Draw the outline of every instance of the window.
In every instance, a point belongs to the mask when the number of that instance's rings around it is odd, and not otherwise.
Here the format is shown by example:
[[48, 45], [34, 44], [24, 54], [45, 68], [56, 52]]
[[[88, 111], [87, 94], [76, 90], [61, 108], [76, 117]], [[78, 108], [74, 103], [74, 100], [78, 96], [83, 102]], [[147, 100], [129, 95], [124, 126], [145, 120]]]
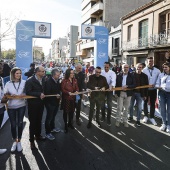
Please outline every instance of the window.
[[119, 38], [116, 38], [115, 41], [115, 48], [118, 48], [119, 46]]
[[140, 22], [139, 23], [139, 42], [138, 43], [139, 47], [147, 46], [148, 44], [148, 19], [144, 20]]
[[162, 34], [166, 33], [166, 15], [164, 14], [165, 15], [161, 15], [160, 18], [160, 33]]
[[91, 18], [91, 23], [92, 23], [96, 22], [96, 18]]
[[102, 17], [101, 15], [100, 20], [103, 21], [103, 16]]
[[118, 56], [119, 52], [119, 38], [116, 38], [115, 41], [114, 50], [114, 54], [115, 52]]
[[114, 38], [112, 36], [112, 50], [114, 47]]
[[91, 7], [95, 5], [97, 3], [95, 1], [91, 1]]
[[170, 13], [168, 13], [168, 19], [167, 30], [167, 34], [170, 35]]
[[159, 33], [161, 34], [170, 35], [170, 10], [166, 11], [164, 11], [164, 12], [160, 14], [159, 19]]
[[127, 41], [131, 41], [131, 37], [132, 25], [128, 26], [127, 34], [128, 32], [127, 37]]

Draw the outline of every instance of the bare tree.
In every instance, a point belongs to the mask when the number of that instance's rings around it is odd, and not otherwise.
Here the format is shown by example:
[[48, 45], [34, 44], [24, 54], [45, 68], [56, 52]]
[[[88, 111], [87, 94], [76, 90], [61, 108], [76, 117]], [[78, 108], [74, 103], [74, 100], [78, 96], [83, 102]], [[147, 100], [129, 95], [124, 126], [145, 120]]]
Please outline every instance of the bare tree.
[[1, 43], [4, 41], [8, 41], [13, 39], [14, 41], [15, 37], [15, 30], [16, 24], [19, 20], [20, 19], [12, 14], [12, 13], [7, 17], [2, 18], [1, 16], [1, 12], [0, 15], [0, 60], [1, 58]]

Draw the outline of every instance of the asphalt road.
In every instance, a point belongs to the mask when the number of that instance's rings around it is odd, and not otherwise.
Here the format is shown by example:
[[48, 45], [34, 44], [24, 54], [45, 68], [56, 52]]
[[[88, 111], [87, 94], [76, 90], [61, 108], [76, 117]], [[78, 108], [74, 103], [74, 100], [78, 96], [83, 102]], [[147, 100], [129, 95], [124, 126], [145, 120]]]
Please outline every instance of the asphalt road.
[[[6, 148], [9, 150], [4, 154], [0, 156], [0, 170], [40, 170], [48, 170], [46, 169], [55, 170], [146, 170], [170, 170], [170, 135], [165, 132], [162, 132], [158, 129], [161, 125], [161, 119], [156, 119], [158, 126], [154, 126], [149, 123], [147, 124], [141, 124], [141, 127], [136, 127], [133, 122], [129, 123], [129, 127], [125, 128], [122, 124], [119, 128], [115, 127], [115, 121], [116, 103], [113, 104], [112, 123], [111, 127], [107, 126], [106, 122], [102, 122], [102, 128], [97, 128], [95, 121], [93, 121], [92, 129], [87, 129], [89, 106], [83, 107], [81, 113], [82, 125], [78, 126], [74, 123], [76, 130], [69, 129], [69, 131], [66, 135], [63, 130], [64, 126], [62, 115], [62, 111], [59, 111], [56, 117], [56, 125], [61, 128], [61, 132], [54, 135], [56, 139], [52, 141], [48, 140], [41, 142], [35, 142], [39, 150], [32, 151], [30, 150], [29, 141], [29, 132], [28, 134], [29, 121], [26, 115], [24, 119], [24, 128], [22, 141], [23, 151], [20, 153], [16, 152], [12, 154], [10, 150], [12, 143], [12, 139], [10, 131], [10, 125], [9, 120], [0, 131], [0, 148]], [[44, 111], [44, 116], [42, 124], [43, 132], [44, 135], [44, 120], [46, 115], [46, 111]]]

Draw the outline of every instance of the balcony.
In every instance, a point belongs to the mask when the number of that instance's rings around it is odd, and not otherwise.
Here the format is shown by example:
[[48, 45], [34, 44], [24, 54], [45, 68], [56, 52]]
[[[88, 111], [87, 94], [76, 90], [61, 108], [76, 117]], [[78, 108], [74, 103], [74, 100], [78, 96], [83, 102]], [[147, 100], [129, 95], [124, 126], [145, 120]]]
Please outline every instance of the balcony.
[[112, 51], [112, 55], [114, 56], [118, 56], [119, 54], [119, 48], [113, 48]]
[[76, 56], [82, 56], [82, 57], [87, 55], [87, 54], [86, 50], [80, 50], [82, 51], [77, 51], [76, 54]]
[[104, 26], [104, 25], [103, 21], [99, 20], [99, 21], [94, 22], [91, 24], [98, 26]]
[[81, 49], [85, 49], [94, 48], [94, 41], [92, 41], [85, 43], [81, 44]]
[[104, 8], [103, 3], [99, 2], [97, 3], [96, 4], [92, 6], [91, 11], [91, 15], [95, 15], [100, 16], [98, 15], [102, 14]]
[[123, 44], [123, 49], [124, 51], [133, 50], [140, 49], [160, 47], [169, 46], [170, 44], [170, 35], [164, 34], [160, 33], [162, 34], [158, 34], [150, 35], [150, 37], [145, 38], [141, 38], [131, 39], [133, 40], [126, 42], [128, 41], [124, 41]]
[[81, 5], [81, 9], [84, 9], [89, 3], [93, 1], [94, 2], [96, 2], [96, 0], [86, 0], [82, 1]]

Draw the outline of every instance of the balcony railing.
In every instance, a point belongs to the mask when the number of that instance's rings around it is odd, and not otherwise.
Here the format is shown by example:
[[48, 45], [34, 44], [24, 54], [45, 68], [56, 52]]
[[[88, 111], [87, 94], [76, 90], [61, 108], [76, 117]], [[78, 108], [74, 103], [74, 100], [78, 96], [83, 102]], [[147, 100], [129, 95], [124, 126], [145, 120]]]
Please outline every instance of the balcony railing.
[[104, 9], [103, 4], [102, 2], [100, 2], [96, 3], [96, 4], [92, 6], [91, 11], [91, 15], [97, 15], [95, 14], [99, 15], [99, 12], [100, 14], [103, 10]]
[[119, 48], [113, 48], [112, 51], [112, 55], [116, 56], [119, 55]]
[[139, 38], [133, 39], [130, 41], [123, 42], [123, 50], [130, 50], [144, 48], [151, 48], [157, 46], [165, 46], [170, 44], [170, 35], [164, 34], [155, 34], [153, 35], [149, 36], [151, 37], [143, 38]]
[[100, 20], [98, 21], [96, 21], [92, 23], [93, 25], [100, 26], [104, 26], [104, 22]]

